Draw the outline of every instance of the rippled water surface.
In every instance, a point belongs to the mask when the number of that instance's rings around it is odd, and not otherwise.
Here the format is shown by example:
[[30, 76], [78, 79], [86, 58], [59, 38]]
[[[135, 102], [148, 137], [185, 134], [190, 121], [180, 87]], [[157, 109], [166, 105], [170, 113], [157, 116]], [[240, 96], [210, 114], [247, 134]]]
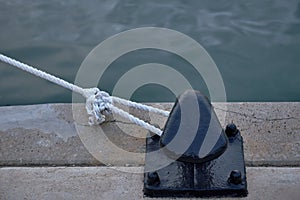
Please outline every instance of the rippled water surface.
[[[194, 39], [204, 46], [216, 63], [223, 78], [226, 90], [228, 101], [300, 101], [300, 1], [265, 0], [245, 1], [241, 0], [205, 1], [177, 1], [173, 0], [165, 1], [154, 0], [150, 1], [123, 0], [79, 1], [69, 0], [35, 1], [12, 0], [6, 1], [0, 0], [0, 51], [15, 58], [73, 82], [81, 63], [90, 51], [103, 40], [117, 33], [137, 27], [164, 27], [176, 30], [186, 34]], [[0, 62], [0, 105], [6, 105], [60, 102], [71, 102], [71, 93], [66, 90]], [[201, 90], [208, 95], [208, 91], [202, 78], [195, 75], [189, 64], [174, 54], [158, 50], [144, 49], [124, 55], [111, 64], [104, 78], [100, 80], [99, 87], [111, 92], [117, 81], [124, 73], [133, 67], [141, 64], [154, 62], [164, 64], [179, 69], [185, 69], [181, 73], [188, 79], [195, 88]], [[174, 96], [168, 89], [152, 84], [140, 87], [131, 98], [138, 101], [174, 101]]]

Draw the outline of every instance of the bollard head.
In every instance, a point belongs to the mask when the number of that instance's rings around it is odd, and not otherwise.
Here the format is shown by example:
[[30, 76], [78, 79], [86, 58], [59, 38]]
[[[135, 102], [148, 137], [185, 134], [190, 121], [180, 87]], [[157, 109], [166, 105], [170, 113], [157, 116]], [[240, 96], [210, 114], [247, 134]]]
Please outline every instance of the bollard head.
[[193, 163], [201, 163], [209, 161], [218, 157], [226, 150], [228, 141], [211, 104], [206, 96], [202, 95], [199, 91], [189, 90], [181, 95], [177, 100], [171, 112], [160, 140], [160, 144], [167, 156], [175, 159], [181, 161]]

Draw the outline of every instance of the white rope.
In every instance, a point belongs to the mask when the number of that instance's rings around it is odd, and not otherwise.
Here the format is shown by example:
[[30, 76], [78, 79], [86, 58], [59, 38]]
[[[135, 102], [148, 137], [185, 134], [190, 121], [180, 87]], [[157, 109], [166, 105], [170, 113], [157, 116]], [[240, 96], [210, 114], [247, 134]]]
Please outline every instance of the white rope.
[[120, 115], [120, 116], [125, 118], [134, 123], [152, 132], [160, 136], [162, 135], [162, 131], [154, 126], [134, 116], [114, 106], [112, 106], [111, 109], [113, 113]]
[[162, 115], [167, 117], [169, 116], [169, 112], [164, 110], [159, 109], [154, 107], [148, 106], [144, 104], [139, 103], [130, 101], [131, 100], [126, 100], [118, 97], [112, 96], [112, 99], [114, 103], [118, 103], [129, 107], [132, 107], [149, 112], [150, 112]]
[[169, 112], [156, 108], [142, 104], [123, 99], [117, 97], [111, 96], [107, 93], [96, 88], [89, 88], [85, 89], [68, 82], [64, 80], [47, 73], [28, 65], [6, 56], [0, 53], [0, 60], [11, 65], [37, 76], [61, 86], [68, 89], [72, 91], [80, 94], [86, 98], [86, 109], [89, 116], [89, 125], [95, 125], [103, 123], [105, 120], [105, 116], [106, 112], [112, 112], [119, 115], [140, 126], [160, 136], [162, 135], [162, 131], [154, 126], [134, 116], [120, 109], [112, 104], [117, 103], [127, 106], [133, 107], [142, 110], [146, 111], [151, 112], [165, 116], [169, 116]]
[[28, 72], [42, 78], [68, 89], [75, 92], [83, 95], [83, 91], [84, 89], [77, 86], [54, 76], [37, 69], [28, 65], [11, 58], [8, 57], [2, 54], [0, 54], [0, 60], [11, 65]]

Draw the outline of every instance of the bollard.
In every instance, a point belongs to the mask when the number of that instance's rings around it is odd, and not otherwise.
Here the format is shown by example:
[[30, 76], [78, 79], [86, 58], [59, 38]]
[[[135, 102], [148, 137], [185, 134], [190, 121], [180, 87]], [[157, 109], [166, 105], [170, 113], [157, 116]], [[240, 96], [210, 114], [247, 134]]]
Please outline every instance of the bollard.
[[[222, 128], [212, 106], [207, 98], [198, 91], [188, 90], [181, 95], [176, 101], [165, 126], [161, 138], [154, 138], [149, 135], [146, 140], [146, 153], [144, 183], [144, 195], [151, 197], [243, 197], [248, 195], [247, 187], [246, 174], [243, 150], [243, 139], [236, 125], [231, 123], [227, 125], [225, 132]], [[152, 166], [157, 166], [155, 171], [147, 172]], [[166, 161], [169, 161], [167, 165], [160, 168], [160, 164]]]

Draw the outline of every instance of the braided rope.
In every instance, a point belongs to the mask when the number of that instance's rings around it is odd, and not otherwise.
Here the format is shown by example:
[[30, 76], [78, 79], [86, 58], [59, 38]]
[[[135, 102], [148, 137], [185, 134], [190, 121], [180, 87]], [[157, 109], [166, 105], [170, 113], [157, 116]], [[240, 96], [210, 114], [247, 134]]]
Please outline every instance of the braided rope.
[[111, 96], [106, 92], [102, 91], [97, 88], [82, 88], [78, 86], [68, 82], [62, 79], [52, 75], [33, 67], [6, 56], [0, 53], [0, 59], [1, 61], [16, 67], [27, 72], [61, 86], [72, 91], [80, 94], [86, 98], [86, 109], [89, 116], [89, 125], [95, 125], [103, 123], [105, 120], [105, 112], [112, 112], [119, 115], [124, 118], [160, 136], [162, 135], [162, 131], [154, 126], [118, 108], [112, 104], [116, 103], [146, 111], [151, 112], [165, 116], [169, 116], [169, 112], [167, 111], [156, 108], [139, 103], [134, 102], [117, 97]]

